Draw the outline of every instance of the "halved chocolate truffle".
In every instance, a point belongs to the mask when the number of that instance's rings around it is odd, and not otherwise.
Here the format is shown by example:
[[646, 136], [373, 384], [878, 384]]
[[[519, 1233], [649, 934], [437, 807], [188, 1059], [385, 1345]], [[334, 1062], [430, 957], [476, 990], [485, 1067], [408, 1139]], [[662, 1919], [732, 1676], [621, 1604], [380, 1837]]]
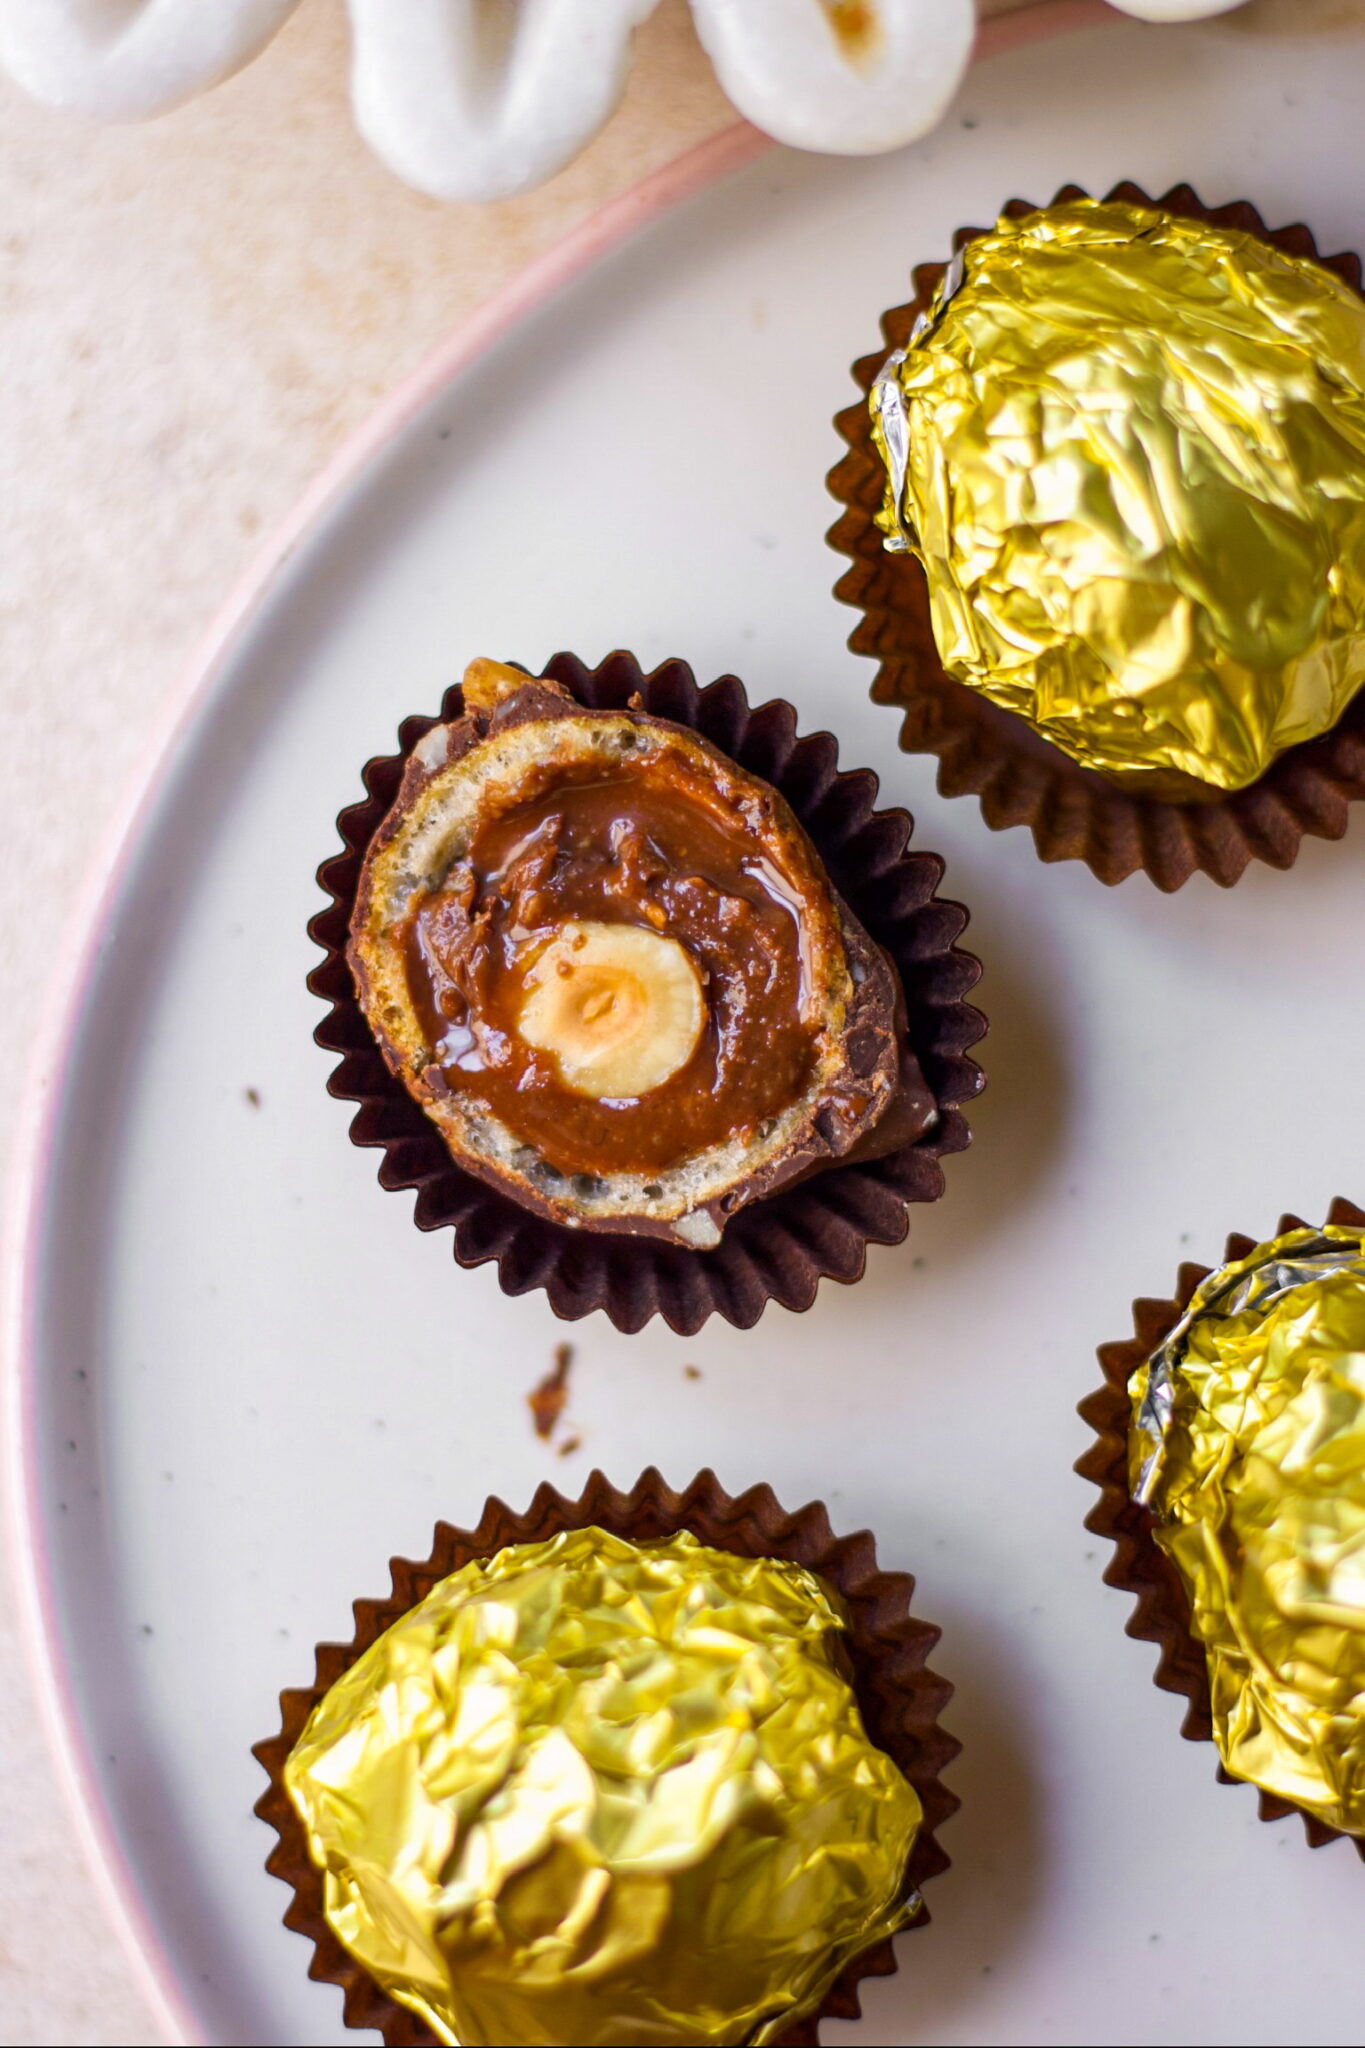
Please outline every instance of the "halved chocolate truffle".
[[[980, 977], [980, 964], [957, 943], [969, 918], [964, 906], [938, 895], [944, 863], [911, 841], [914, 821], [901, 809], [879, 807], [877, 778], [867, 769], [841, 769], [832, 734], [799, 731], [793, 706], [781, 699], [753, 705], [733, 675], [700, 686], [684, 661], [666, 660], [648, 672], [630, 652], [618, 649], [593, 668], [568, 652], [553, 655], [537, 680], [560, 685], [580, 710], [649, 717], [705, 740], [709, 754], [780, 795], [814, 846], [840, 902], [891, 961], [905, 1002], [906, 1087], [922, 1074], [937, 1114], [875, 1158], [852, 1150], [735, 1209], [717, 1243], [697, 1247], [674, 1238], [559, 1221], [455, 1157], [436, 1119], [386, 1058], [360, 997], [348, 951], [367, 862], [397, 803], [404, 778], [437, 727], [461, 726], [468, 710], [460, 684], [447, 690], [438, 719], [416, 714], [402, 723], [397, 751], [365, 764], [364, 795], [337, 818], [342, 847], [323, 861], [317, 878], [329, 901], [308, 926], [324, 957], [308, 974], [309, 989], [329, 1007], [314, 1038], [339, 1058], [326, 1084], [332, 1097], [353, 1103], [352, 1143], [382, 1152], [378, 1179], [387, 1190], [414, 1190], [413, 1223], [423, 1232], [451, 1229], [453, 1258], [464, 1269], [495, 1262], [501, 1288], [512, 1296], [543, 1290], [555, 1315], [573, 1321], [600, 1310], [622, 1331], [637, 1332], [656, 1314], [682, 1335], [696, 1332], [713, 1314], [747, 1330], [772, 1301], [797, 1312], [811, 1307], [822, 1278], [850, 1285], [863, 1275], [868, 1245], [901, 1243], [915, 1205], [939, 1200], [945, 1189], [942, 1161], [971, 1140], [963, 1110], [985, 1079], [971, 1053], [987, 1021], [966, 999]], [[890, 1146], [890, 1116], [875, 1133]]]
[[897, 970], [835, 892], [814, 847], [779, 793], [695, 733], [641, 708], [585, 708], [559, 683], [479, 660], [465, 674], [463, 716], [430, 730], [412, 752], [393, 806], [365, 855], [347, 949], [361, 1004], [389, 1067], [437, 1126], [456, 1162], [556, 1224], [710, 1248], [735, 1210], [832, 1164], [883, 1157], [923, 1136], [938, 1118], [935, 1102], [908, 1042], [904, 998]]

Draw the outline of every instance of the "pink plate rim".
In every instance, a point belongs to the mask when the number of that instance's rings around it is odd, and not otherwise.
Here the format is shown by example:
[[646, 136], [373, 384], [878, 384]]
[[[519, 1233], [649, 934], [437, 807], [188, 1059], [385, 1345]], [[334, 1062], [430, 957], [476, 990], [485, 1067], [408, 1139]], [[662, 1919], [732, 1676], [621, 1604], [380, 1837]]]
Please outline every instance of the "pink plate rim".
[[[55, 1589], [41, 1531], [37, 1446], [36, 1279], [46, 1223], [63, 1073], [70, 1059], [101, 943], [143, 826], [187, 731], [226, 669], [297, 545], [398, 440], [411, 419], [553, 296], [642, 230], [776, 145], [742, 121], [716, 133], [614, 198], [526, 267], [434, 349], [345, 442], [264, 544], [210, 626], [172, 689], [157, 730], [68, 924], [24, 1088], [6, 1198], [3, 1322], [9, 1519], [23, 1636], [44, 1727], [66, 1802], [104, 1903], [167, 2040], [195, 2045], [205, 2039], [105, 1805], [95, 1762], [85, 1743], [59, 1630]], [[982, 25], [975, 52], [977, 59], [1120, 19], [1103, 0], [1035, 0], [1035, 4]]]

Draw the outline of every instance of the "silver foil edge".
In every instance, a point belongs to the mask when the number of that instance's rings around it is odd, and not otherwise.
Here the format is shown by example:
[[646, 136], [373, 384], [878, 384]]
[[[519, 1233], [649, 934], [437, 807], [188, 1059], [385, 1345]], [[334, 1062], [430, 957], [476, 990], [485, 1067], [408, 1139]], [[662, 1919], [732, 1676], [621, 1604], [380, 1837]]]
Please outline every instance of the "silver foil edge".
[[911, 350], [919, 347], [937, 327], [948, 304], [964, 284], [966, 273], [966, 245], [951, 257], [930, 308], [916, 316], [907, 347], [893, 350], [874, 379], [871, 394], [883, 440], [897, 531], [883, 536], [884, 551], [900, 553], [912, 550], [916, 532], [904, 514], [909, 432], [903, 393], [896, 372]]
[[1186, 1354], [1189, 1336], [1196, 1323], [1210, 1316], [1231, 1317], [1253, 1309], [1264, 1313], [1288, 1291], [1338, 1271], [1355, 1270], [1365, 1274], [1365, 1236], [1356, 1239], [1353, 1245], [1318, 1234], [1304, 1242], [1292, 1258], [1270, 1257], [1254, 1267], [1225, 1277], [1216, 1272], [1200, 1285], [1184, 1315], [1149, 1358], [1147, 1386], [1137, 1416], [1137, 1429], [1149, 1444], [1131, 1497], [1140, 1505], [1150, 1504], [1174, 1412], [1176, 1373]]
[[903, 395], [895, 372], [906, 359], [906, 349], [896, 349], [887, 359], [873, 383], [871, 395], [881, 433], [897, 530], [884, 536], [883, 545], [886, 552], [908, 552], [913, 541], [904, 519], [903, 508], [908, 459], [908, 422]]

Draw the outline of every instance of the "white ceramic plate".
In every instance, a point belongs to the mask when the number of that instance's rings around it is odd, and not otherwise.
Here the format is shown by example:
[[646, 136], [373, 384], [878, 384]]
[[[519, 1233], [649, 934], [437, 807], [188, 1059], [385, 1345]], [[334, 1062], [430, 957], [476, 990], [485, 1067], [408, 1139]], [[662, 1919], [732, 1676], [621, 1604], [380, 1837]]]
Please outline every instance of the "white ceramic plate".
[[[972, 803], [935, 797], [932, 762], [903, 758], [834, 602], [823, 475], [840, 450], [829, 422], [909, 267], [1011, 196], [1133, 175], [1154, 191], [1189, 176], [1211, 201], [1251, 195], [1272, 221], [1309, 218], [1328, 250], [1365, 243], [1364, 30], [1286, 33], [1286, 11], [1174, 34], [1124, 26], [1016, 52], [980, 67], [944, 131], [900, 158], [858, 164], [768, 155], [620, 250], [379, 431], [346, 490], [308, 521], [211, 666], [116, 873], [53, 1072], [21, 1271], [20, 1453], [33, 1597], [69, 1774], [166, 2007], [181, 2030], [226, 2043], [342, 2042], [339, 1994], [307, 1981], [308, 1948], [283, 1928], [250, 1744], [276, 1727], [278, 1689], [308, 1679], [315, 1641], [348, 1633], [351, 1597], [384, 1590], [390, 1553], [425, 1554], [435, 1519], [472, 1520], [490, 1490], [522, 1504], [543, 1477], [572, 1488], [594, 1461], [624, 1484], [655, 1460], [679, 1483], [710, 1461], [733, 1489], [766, 1477], [790, 1504], [823, 1493], [841, 1527], [873, 1526], [887, 1564], [916, 1571], [965, 1746], [932, 1929], [902, 1946], [902, 1975], [867, 1989], [867, 2041], [1348, 2041], [1360, 2038], [1359, 1941], [1365, 1874], [1347, 1846], [1310, 1854], [1297, 1824], [1260, 1825], [1251, 1793], [1217, 1785], [1212, 1750], [1179, 1740], [1180, 1704], [1152, 1687], [1153, 1650], [1128, 1641], [1071, 1463], [1087, 1442], [1073, 1406], [1096, 1383], [1095, 1343], [1125, 1333], [1131, 1296], [1168, 1290], [1177, 1262], [1361, 1188], [1362, 836], [1308, 846], [1289, 876], [1257, 868], [1227, 897], [1198, 879], [1177, 899], [1039, 864], [1024, 833], [989, 834]], [[852, 1291], [828, 1285], [805, 1317], [770, 1310], [755, 1331], [621, 1337], [598, 1319], [565, 1332], [539, 1297], [504, 1299], [491, 1269], [463, 1274], [349, 1143], [305, 988], [315, 873], [365, 762], [479, 650], [536, 663], [562, 645], [595, 659], [616, 644], [744, 675], [755, 698], [786, 692], [919, 816], [918, 839], [948, 856], [946, 891], [968, 902], [992, 1028], [975, 1151], [947, 1164], [948, 1194]], [[525, 1398], [563, 1335], [576, 1344], [571, 1413], [583, 1451], [563, 1460], [533, 1437]]]

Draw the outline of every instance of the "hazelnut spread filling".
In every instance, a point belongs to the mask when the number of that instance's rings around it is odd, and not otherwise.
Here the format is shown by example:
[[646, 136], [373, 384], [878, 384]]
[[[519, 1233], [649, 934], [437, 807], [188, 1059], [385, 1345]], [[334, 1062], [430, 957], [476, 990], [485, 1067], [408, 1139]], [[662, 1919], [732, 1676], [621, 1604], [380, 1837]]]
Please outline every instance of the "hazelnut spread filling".
[[615, 708], [586, 705], [558, 680], [480, 658], [465, 669], [461, 716], [426, 727], [409, 750], [395, 801], [366, 850], [346, 951], [364, 1012], [386, 1064], [438, 1128], [455, 1163], [556, 1224], [660, 1239], [698, 1252], [715, 1248], [735, 1211], [837, 1164], [860, 1165], [915, 1145], [937, 1122], [937, 1104], [912, 1049], [904, 993], [894, 963], [844, 902], [782, 794], [692, 729], [646, 710], [641, 689]]
[[415, 895], [399, 933], [410, 998], [433, 1057], [422, 1078], [435, 1093], [472, 1093], [551, 1166], [567, 1176], [659, 1172], [711, 1146], [760, 1130], [801, 1096], [817, 1066], [822, 1024], [806, 957], [802, 904], [828, 892], [812, 858], [786, 848], [791, 873], [778, 866], [770, 847], [773, 798], [759, 787], [740, 794], [717, 787], [694, 762], [665, 755], [540, 765], [478, 829], [437, 886]]

